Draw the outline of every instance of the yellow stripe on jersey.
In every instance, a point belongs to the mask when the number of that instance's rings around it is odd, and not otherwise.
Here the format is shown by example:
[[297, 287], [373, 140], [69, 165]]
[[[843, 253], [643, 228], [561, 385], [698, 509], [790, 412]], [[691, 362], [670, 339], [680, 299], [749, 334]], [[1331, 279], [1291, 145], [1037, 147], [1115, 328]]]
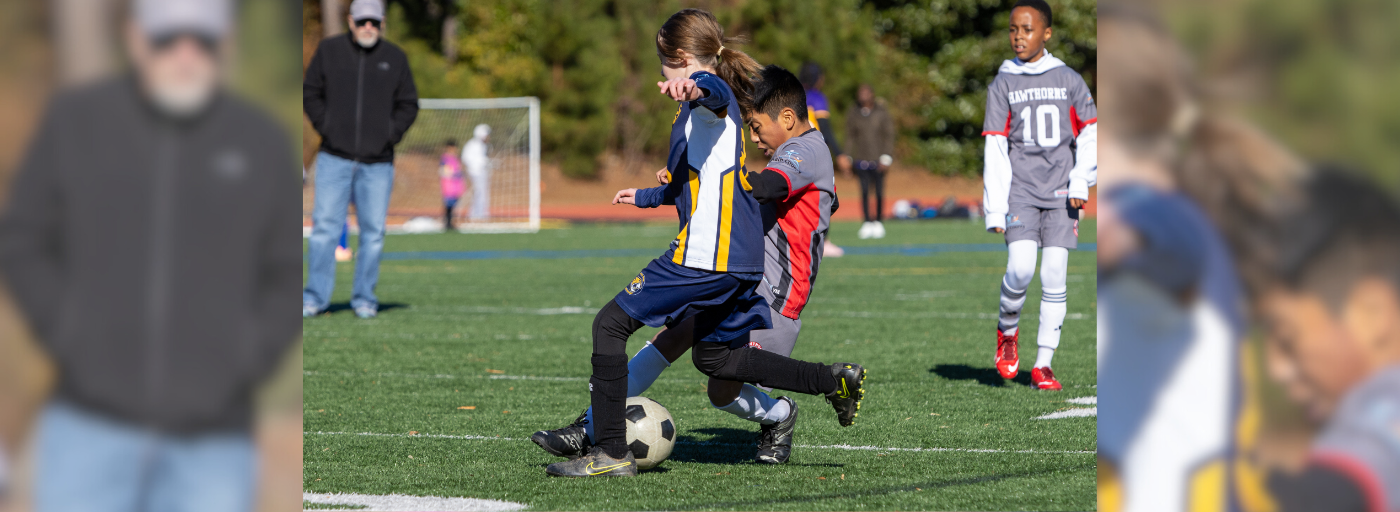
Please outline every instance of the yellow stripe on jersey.
[[[690, 191], [690, 215], [688, 219], [693, 218], [698, 202], [699, 186], [699, 173], [694, 169], [688, 169], [689, 178], [687, 186]], [[679, 265], [684, 265], [688, 235], [689, 221], [680, 233], [677, 238], [679, 243], [673, 255], [673, 262]]]
[[817, 116], [814, 110], [809, 105], [808, 109], [809, 117], [809, 122], [811, 127], [820, 131], [819, 125], [817, 121]]
[[1235, 488], [1241, 508], [1248, 512], [1275, 512], [1280, 508], [1267, 485], [1267, 471], [1254, 462], [1252, 456], [1258, 449], [1259, 435], [1263, 427], [1263, 413], [1260, 402], [1258, 385], [1259, 371], [1255, 353], [1251, 350], [1250, 345], [1241, 345], [1238, 358], [1241, 372], [1240, 381], [1243, 385], [1243, 403], [1236, 425], [1236, 453], [1233, 461]]
[[1190, 512], [1223, 512], [1226, 507], [1226, 478], [1224, 461], [1214, 460], [1197, 470], [1190, 478], [1188, 490], [1189, 508]]
[[1097, 499], [1099, 512], [1120, 512], [1123, 507], [1123, 492], [1122, 485], [1117, 473], [1116, 467], [1109, 461], [1100, 455], [1098, 459], [1097, 482]]
[[[719, 244], [717, 254], [715, 271], [726, 272], [730, 246], [730, 238], [733, 213], [732, 205], [734, 194], [734, 186], [735, 176], [727, 175], [722, 175], [721, 196], [722, 198], [720, 216]], [[741, 172], [736, 169], [735, 173]]]

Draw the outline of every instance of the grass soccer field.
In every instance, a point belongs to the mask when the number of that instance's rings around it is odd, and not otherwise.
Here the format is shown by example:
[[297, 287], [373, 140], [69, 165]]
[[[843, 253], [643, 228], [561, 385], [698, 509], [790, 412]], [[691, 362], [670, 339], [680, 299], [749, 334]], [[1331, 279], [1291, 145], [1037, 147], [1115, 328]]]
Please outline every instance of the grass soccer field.
[[[347, 308], [353, 265], [339, 264], [333, 311], [304, 321], [304, 490], [309, 493], [395, 494], [501, 500], [540, 510], [673, 510], [677, 509], [786, 510], [1090, 510], [1095, 508], [1095, 382], [1096, 270], [1093, 250], [1070, 252], [1068, 314], [1054, 368], [1066, 389], [1045, 393], [1028, 388], [1038, 317], [1039, 278], [1032, 283], [1022, 320], [1022, 371], [1014, 383], [998, 377], [992, 365], [999, 283], [1006, 264], [1005, 246], [978, 221], [890, 222], [883, 240], [855, 240], [856, 223], [838, 223], [832, 228], [848, 255], [824, 260], [794, 357], [810, 361], [862, 363], [868, 369], [867, 394], [856, 425], [842, 429], [821, 397], [795, 395], [800, 413], [791, 463], [772, 467], [752, 463], [757, 425], [711, 408], [703, 391], [706, 379], [683, 357], [645, 394], [669, 408], [678, 425], [678, 444], [668, 462], [636, 478], [571, 480], [545, 477], [544, 466], [557, 461], [528, 440], [534, 430], [563, 427], [587, 407], [591, 324], [594, 312], [627, 284], [675, 235], [674, 223], [590, 225], [518, 235], [409, 235], [388, 237], [378, 290], [382, 314], [375, 320], [360, 320]], [[657, 330], [645, 327], [628, 342], [634, 354]], [[1094, 243], [1095, 223], [1088, 219], [1081, 228], [1081, 244]]]

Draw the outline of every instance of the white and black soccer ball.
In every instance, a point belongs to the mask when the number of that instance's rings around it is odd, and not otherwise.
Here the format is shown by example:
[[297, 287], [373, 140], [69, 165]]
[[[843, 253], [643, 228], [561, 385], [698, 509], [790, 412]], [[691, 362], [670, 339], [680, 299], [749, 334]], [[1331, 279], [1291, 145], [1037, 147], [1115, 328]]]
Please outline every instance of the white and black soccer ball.
[[668, 410], [656, 401], [643, 397], [628, 397], [625, 416], [627, 421], [626, 440], [639, 468], [643, 470], [654, 468], [670, 456], [675, 443], [676, 431], [674, 420]]

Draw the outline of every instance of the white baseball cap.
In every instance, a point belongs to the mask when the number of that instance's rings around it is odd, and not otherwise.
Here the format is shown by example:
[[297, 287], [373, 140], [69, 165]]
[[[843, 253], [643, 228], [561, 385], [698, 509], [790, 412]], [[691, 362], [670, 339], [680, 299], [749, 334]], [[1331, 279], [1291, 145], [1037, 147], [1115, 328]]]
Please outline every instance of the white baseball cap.
[[188, 32], [222, 38], [231, 30], [233, 11], [232, 0], [136, 0], [133, 13], [138, 27], [148, 36], [156, 36]]
[[381, 0], [354, 0], [351, 5], [350, 10], [350, 15], [353, 20], [371, 19], [383, 21], [384, 17], [384, 8]]

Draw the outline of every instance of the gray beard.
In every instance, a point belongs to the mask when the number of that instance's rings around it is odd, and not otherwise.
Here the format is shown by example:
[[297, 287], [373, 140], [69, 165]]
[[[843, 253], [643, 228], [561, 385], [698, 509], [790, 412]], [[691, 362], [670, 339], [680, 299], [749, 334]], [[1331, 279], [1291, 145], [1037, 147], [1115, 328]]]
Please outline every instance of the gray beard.
[[187, 88], [183, 90], [149, 90], [148, 94], [152, 103], [159, 111], [168, 116], [179, 119], [188, 118], [196, 115], [203, 111], [211, 102], [215, 94], [216, 87], [200, 87], [198, 88]]
[[363, 48], [369, 48], [374, 46], [378, 41], [380, 37], [376, 36], [368, 39], [355, 38], [356, 43]]

